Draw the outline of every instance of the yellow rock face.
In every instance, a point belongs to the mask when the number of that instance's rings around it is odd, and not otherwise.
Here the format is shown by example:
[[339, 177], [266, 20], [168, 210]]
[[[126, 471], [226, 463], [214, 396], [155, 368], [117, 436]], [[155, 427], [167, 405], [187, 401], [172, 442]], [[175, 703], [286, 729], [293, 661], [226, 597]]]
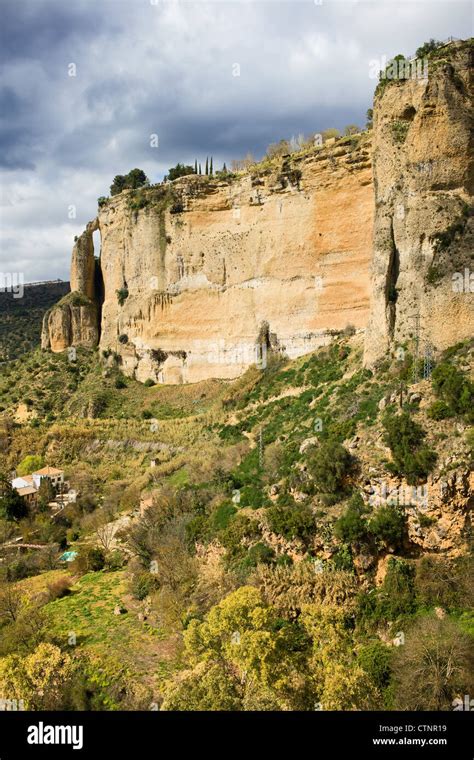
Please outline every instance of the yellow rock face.
[[[310, 351], [330, 340], [331, 330], [341, 330], [350, 324], [363, 329], [368, 319], [373, 197], [368, 138], [364, 136], [358, 149], [346, 144], [336, 150], [324, 150], [295, 164], [301, 172], [300, 181], [279, 180], [277, 173], [253, 178], [250, 174], [226, 184], [197, 177], [185, 178], [172, 184], [182, 199], [183, 213], [161, 212], [159, 202], [153, 201], [153, 188], [143, 193], [151, 202], [138, 212], [130, 208], [131, 192], [111, 199], [99, 214], [104, 295], [100, 347], [113, 349], [122, 355], [124, 370], [142, 380], [150, 377], [163, 382], [189, 382], [211, 377], [232, 378], [263, 357], [256, 344], [263, 339], [263, 354], [268, 346], [294, 357]], [[129, 292], [122, 305], [118, 302], [117, 291]]]

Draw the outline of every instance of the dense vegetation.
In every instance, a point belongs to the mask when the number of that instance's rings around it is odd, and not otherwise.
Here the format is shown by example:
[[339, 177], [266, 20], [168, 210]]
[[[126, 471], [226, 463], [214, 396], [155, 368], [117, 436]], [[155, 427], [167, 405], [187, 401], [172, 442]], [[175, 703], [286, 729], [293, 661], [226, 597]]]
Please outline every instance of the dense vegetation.
[[[253, 367], [234, 383], [211, 381], [188, 386], [144, 386], [122, 374], [118, 356], [78, 350], [77, 359], [37, 352], [7, 367], [0, 381], [2, 416], [0, 470], [24, 472], [46, 464], [62, 467], [79, 496], [52, 520], [47, 509], [52, 494], [45, 493], [36, 509], [21, 507], [4, 478], [0, 494], [0, 688], [34, 709], [149, 709], [152, 704], [166, 710], [452, 709], [453, 699], [472, 690], [472, 566], [467, 533], [463, 552], [422, 551], [414, 536], [428, 537], [438, 518], [397, 500], [374, 501], [366, 484], [392, 479], [419, 487], [431, 475], [468, 472], [472, 434], [467, 427], [472, 398], [472, 344], [460, 344], [439, 357], [431, 379], [420, 383], [418, 395], [407, 391], [413, 359], [387, 360], [372, 373], [361, 366], [359, 337], [337, 336], [330, 346], [292, 362], [274, 355], [264, 371]], [[77, 553], [70, 564], [60, 559], [65, 548]], [[31, 547], [18, 552], [12, 543], [19, 537]], [[432, 411], [441, 401], [447, 410], [438, 420]], [[14, 416], [20, 404], [28, 410], [20, 421]]]

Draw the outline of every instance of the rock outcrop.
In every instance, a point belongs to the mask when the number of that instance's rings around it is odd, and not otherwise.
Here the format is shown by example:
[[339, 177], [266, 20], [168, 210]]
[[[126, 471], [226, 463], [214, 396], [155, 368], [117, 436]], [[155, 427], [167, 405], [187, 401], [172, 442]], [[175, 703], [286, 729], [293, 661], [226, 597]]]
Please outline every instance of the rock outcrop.
[[[300, 157], [285, 158], [272, 166], [225, 180], [192, 175], [168, 184], [124, 192], [109, 199], [99, 210], [98, 220], [90, 224], [74, 246], [71, 281], [74, 292], [88, 298], [100, 315], [100, 347], [119, 354], [124, 372], [143, 381], [149, 378], [159, 382], [180, 383], [212, 377], [231, 378], [243, 372], [249, 365], [266, 360], [267, 351], [281, 351], [294, 358], [328, 342], [334, 333], [350, 325], [363, 329], [368, 316], [373, 197], [370, 158], [370, 135], [366, 134]], [[68, 345], [87, 345], [93, 338], [93, 313], [73, 331], [71, 313], [51, 311], [45, 319], [43, 346], [57, 352]], [[98, 227], [101, 237], [100, 273], [104, 292], [99, 294], [91, 233]]]
[[435, 350], [441, 350], [471, 336], [474, 331], [474, 276], [471, 272], [473, 243], [472, 197], [474, 192], [473, 125], [473, 41], [453, 43], [440, 49], [428, 62], [427, 77], [388, 82], [375, 94], [373, 154], [375, 205], [373, 271], [371, 294], [371, 314], [366, 334], [365, 363], [371, 365], [396, 346], [413, 345], [418, 317], [420, 342], [432, 344]]
[[97, 218], [86, 225], [85, 231], [79, 236], [75, 242], [72, 253], [70, 282], [71, 292], [76, 292], [84, 295], [93, 301], [95, 298], [95, 266], [93, 236], [93, 232], [99, 229], [99, 222]]
[[60, 352], [72, 346], [90, 348], [97, 346], [99, 338], [99, 326], [98, 309], [96, 303], [87, 297], [75, 291], [66, 296], [46, 313], [43, 319], [42, 339], [41, 343], [43, 349], [49, 349], [54, 352]]
[[98, 345], [100, 330], [100, 279], [97, 275], [94, 253], [93, 232], [99, 229], [98, 218], [87, 224], [86, 230], [75, 241], [72, 254], [70, 284], [71, 292], [44, 314], [41, 343], [43, 349], [49, 349], [54, 352], [60, 352], [71, 346], [78, 347], [92, 348]]
[[[470, 273], [473, 239], [471, 208], [474, 177], [472, 157], [472, 42], [461, 42], [442, 47], [429, 59], [428, 78], [389, 82], [376, 88], [373, 130], [307, 151], [253, 166], [248, 172], [226, 177], [187, 176], [173, 182], [120, 193], [101, 204], [98, 216], [75, 243], [72, 260], [71, 289], [82, 304], [62, 303], [45, 316], [42, 346], [58, 352], [69, 345], [99, 346], [118, 355], [124, 372], [138, 379], [169, 383], [192, 382], [211, 377], [234, 378], [254, 363], [265, 362], [268, 351], [283, 353], [293, 358], [313, 350], [350, 325], [366, 331], [365, 364], [373, 365], [397, 345], [412, 348], [414, 336], [431, 343], [436, 352], [472, 334], [474, 275]], [[100, 266], [95, 266], [92, 234], [98, 228], [101, 236]], [[371, 163], [373, 141], [374, 179]]]

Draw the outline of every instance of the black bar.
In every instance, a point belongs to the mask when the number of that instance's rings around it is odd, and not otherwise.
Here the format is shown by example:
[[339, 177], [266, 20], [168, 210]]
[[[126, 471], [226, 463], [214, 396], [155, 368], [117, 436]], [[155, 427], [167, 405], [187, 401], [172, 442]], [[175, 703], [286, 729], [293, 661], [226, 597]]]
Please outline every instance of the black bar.
[[[345, 754], [366, 757], [452, 758], [456, 760], [473, 760], [473, 715], [469, 712], [320, 712], [194, 713], [150, 712], [0, 712], [0, 760], [15, 760], [26, 757], [94, 758], [102, 756], [106, 759], [168, 756], [184, 757], [182, 752], [223, 757], [230, 753], [235, 757], [240, 754], [245, 758], [261, 753], [263, 758], [301, 757], [305, 759], [327, 757], [337, 760]], [[51, 733], [50, 727], [76, 727], [76, 734], [64, 732], [64, 737], [79, 746], [81, 738], [77, 728], [82, 727], [82, 748], [73, 749], [72, 744], [29, 744], [27, 738], [48, 740]], [[53, 730], [55, 739], [61, 740], [62, 736]]]

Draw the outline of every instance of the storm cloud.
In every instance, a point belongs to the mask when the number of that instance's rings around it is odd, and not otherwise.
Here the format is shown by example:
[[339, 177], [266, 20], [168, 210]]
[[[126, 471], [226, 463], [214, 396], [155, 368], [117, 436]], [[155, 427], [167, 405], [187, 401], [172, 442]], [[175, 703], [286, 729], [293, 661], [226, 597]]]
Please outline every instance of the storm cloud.
[[[378, 0], [338, 0], [278, 2], [270, 0], [242, 0], [238, 2], [187, 2], [176, 0], [2, 0], [0, 99], [1, 239], [0, 272], [23, 272], [26, 281], [68, 277], [72, 239], [96, 213], [97, 196], [107, 195], [113, 176], [139, 166], [156, 183], [175, 162], [195, 163], [213, 154], [215, 168], [251, 152], [259, 158], [271, 141], [353, 123], [363, 125], [376, 82], [369, 75], [371, 61], [414, 52], [428, 38], [466, 37], [472, 35], [470, 2], [442, 1], [429, 2]], [[150, 135], [158, 135], [158, 148], [151, 146]]]

